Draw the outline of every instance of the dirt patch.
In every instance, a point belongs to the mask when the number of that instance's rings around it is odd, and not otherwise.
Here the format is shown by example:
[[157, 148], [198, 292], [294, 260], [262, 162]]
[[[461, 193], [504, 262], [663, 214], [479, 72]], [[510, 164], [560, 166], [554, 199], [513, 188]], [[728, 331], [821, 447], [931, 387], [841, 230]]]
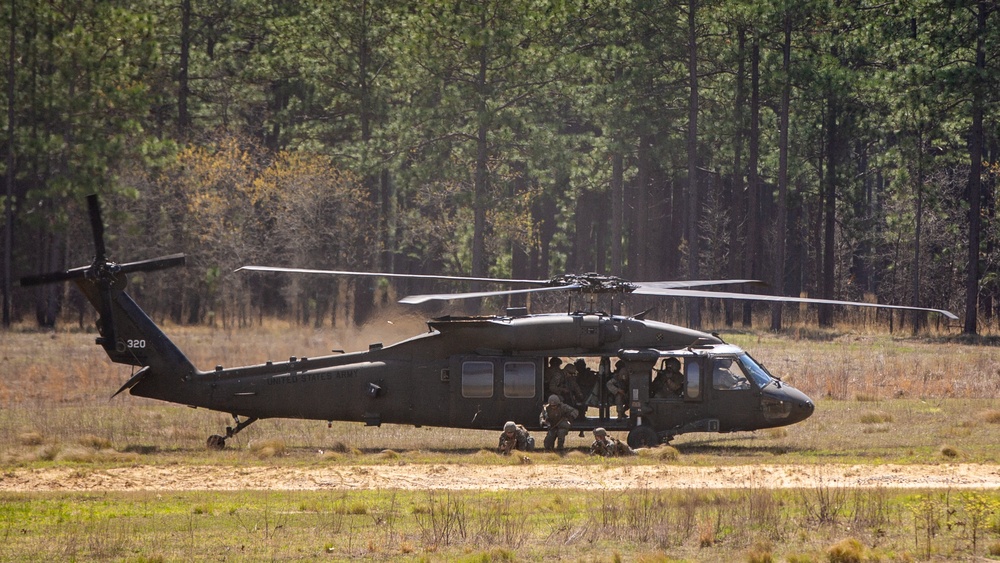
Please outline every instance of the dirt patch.
[[862, 488], [955, 488], [1000, 489], [1000, 466], [969, 464], [917, 465], [834, 465], [814, 466], [792, 465], [701, 467], [678, 466], [612, 465], [607, 466], [555, 465], [486, 466], [478, 465], [446, 465], [340, 466], [305, 468], [271, 467], [234, 468], [230, 466], [138, 466], [95, 470], [72, 468], [9, 470], [0, 477], [0, 491], [17, 492], [54, 491], [114, 491], [257, 490], [363, 490], [370, 489], [443, 490], [556, 489], [705, 489], [746, 487], [769, 488], [806, 488], [829, 487]]

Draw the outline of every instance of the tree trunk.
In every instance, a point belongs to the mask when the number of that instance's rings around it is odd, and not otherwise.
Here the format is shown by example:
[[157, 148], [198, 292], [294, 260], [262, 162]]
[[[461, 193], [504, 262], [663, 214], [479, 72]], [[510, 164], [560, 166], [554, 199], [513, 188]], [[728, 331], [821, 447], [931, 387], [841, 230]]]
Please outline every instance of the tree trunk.
[[190, 24], [192, 8], [190, 0], [181, 0], [180, 57], [178, 76], [178, 128], [181, 139], [186, 138], [191, 124], [189, 115], [188, 102], [190, 93], [189, 84], [189, 70], [191, 37]]
[[636, 195], [635, 216], [635, 238], [632, 255], [636, 258], [635, 273], [638, 279], [644, 280], [649, 279], [650, 250], [649, 229], [650, 177], [649, 140], [647, 136], [643, 135], [639, 139], [637, 152]]
[[[489, 203], [488, 168], [488, 139], [487, 106], [486, 102], [487, 60], [486, 46], [482, 46], [479, 51], [479, 70], [477, 80], [477, 107], [476, 166], [474, 176], [474, 216], [472, 254], [472, 277], [487, 277], [487, 262], [485, 242], [487, 225], [486, 216]], [[478, 312], [480, 299], [467, 299], [466, 303], [468, 312]], [[473, 291], [481, 290], [481, 284], [474, 281], [471, 285]], [[483, 21], [484, 29], [487, 22]]]
[[[731, 214], [728, 228], [729, 248], [728, 257], [729, 263], [728, 270], [730, 278], [736, 278], [741, 275], [743, 264], [739, 257], [743, 256], [738, 247], [740, 243], [746, 237], [740, 237], [740, 226], [745, 222], [746, 206], [740, 204], [744, 199], [744, 190], [742, 154], [744, 138], [744, 125], [743, 108], [745, 104], [745, 56], [746, 30], [741, 27], [738, 32], [738, 48], [737, 52], [738, 66], [735, 84], [733, 159], [732, 179], [728, 190], [729, 194], [727, 201]], [[725, 326], [732, 327], [734, 320], [734, 303], [730, 300], [724, 300]]]
[[[744, 272], [747, 279], [758, 279], [762, 239], [760, 209], [759, 149], [760, 137], [760, 106], [759, 91], [760, 75], [759, 68], [760, 52], [758, 39], [753, 37], [751, 49], [751, 100], [750, 104], [751, 120], [749, 140], [748, 171], [748, 212]], [[743, 307], [743, 327], [752, 327], [752, 301], [745, 301]]]
[[[826, 122], [826, 175], [824, 179], [823, 218], [824, 231], [823, 236], [823, 253], [821, 287], [821, 298], [833, 300], [835, 259], [836, 194], [839, 151], [839, 142], [837, 126], [839, 107], [835, 92], [831, 90], [828, 94]], [[832, 305], [819, 305], [819, 327], [833, 327], [833, 314]]]
[[[791, 33], [791, 14], [787, 10], [784, 15], [784, 40], [782, 45], [783, 61], [783, 79], [779, 123], [779, 148], [778, 201], [776, 228], [775, 253], [773, 268], [772, 286], [775, 293], [784, 294], [786, 239], [787, 200], [788, 182], [788, 158], [789, 112], [791, 87], [790, 68]], [[771, 305], [771, 331], [780, 331], [782, 327], [782, 304], [777, 302]]]
[[[690, 89], [689, 100], [689, 119], [687, 137], [687, 154], [689, 193], [688, 201], [687, 226], [689, 255], [688, 260], [688, 278], [694, 280], [699, 279], [699, 252], [698, 227], [699, 205], [697, 175], [697, 121], [699, 105], [699, 99], [697, 67], [697, 39], [696, 20], [697, 0], [688, 0], [688, 69]], [[688, 299], [688, 323], [693, 329], [701, 326], [700, 299]]]
[[10, 7], [8, 66], [7, 73], [8, 84], [7, 95], [7, 131], [5, 185], [5, 208], [4, 212], [5, 220], [3, 258], [3, 289], [2, 324], [4, 328], [10, 328], [12, 321], [11, 307], [12, 279], [13, 223], [14, 215], [13, 211], [14, 179], [16, 174], [14, 153], [15, 149], [14, 137], [15, 125], [15, 82], [16, 78], [15, 65], [17, 59], [16, 46], [16, 0], [11, 0]]
[[[923, 131], [919, 130], [916, 137], [917, 147], [916, 153], [917, 159], [916, 183], [915, 188], [916, 193], [915, 212], [915, 225], [913, 251], [913, 261], [911, 285], [911, 306], [920, 307], [921, 281], [920, 275], [922, 270], [921, 263], [921, 242], [924, 187], [925, 180], [924, 175], [924, 146]], [[926, 316], [914, 310], [912, 316], [912, 330], [915, 335], [920, 331], [926, 320]]]
[[969, 139], [970, 167], [967, 192], [969, 201], [969, 239], [966, 290], [966, 310], [963, 333], [968, 334], [977, 334], [977, 324], [979, 280], [979, 263], [981, 228], [981, 212], [982, 206], [981, 181], [984, 138], [983, 122], [984, 86], [979, 78], [986, 73], [985, 54], [985, 44], [986, 22], [988, 15], [988, 8], [985, 1], [981, 0], [978, 4], [976, 36], [976, 79], [971, 89], [972, 95], [972, 121]]

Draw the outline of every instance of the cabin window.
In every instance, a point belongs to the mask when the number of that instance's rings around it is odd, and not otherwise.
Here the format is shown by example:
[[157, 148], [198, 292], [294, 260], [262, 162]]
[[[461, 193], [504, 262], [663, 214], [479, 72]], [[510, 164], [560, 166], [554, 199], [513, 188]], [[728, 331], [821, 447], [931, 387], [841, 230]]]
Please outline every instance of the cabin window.
[[535, 364], [531, 362], [507, 362], [504, 366], [504, 396], [510, 398], [533, 398], [536, 392], [535, 379], [536, 381]]
[[700, 397], [700, 366], [698, 362], [689, 360], [685, 364], [686, 384], [685, 394], [688, 399], [696, 399]]
[[462, 396], [468, 398], [489, 398], [493, 396], [494, 367], [491, 362], [469, 361], [462, 364]]

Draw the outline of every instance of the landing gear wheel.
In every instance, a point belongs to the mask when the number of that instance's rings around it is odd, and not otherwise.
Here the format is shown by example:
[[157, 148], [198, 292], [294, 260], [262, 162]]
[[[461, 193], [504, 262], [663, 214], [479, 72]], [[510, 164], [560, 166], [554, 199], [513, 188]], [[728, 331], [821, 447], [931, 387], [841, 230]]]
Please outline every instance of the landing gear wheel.
[[207, 448], [213, 450], [220, 450], [224, 449], [226, 439], [231, 438], [258, 419], [257, 417], [251, 417], [241, 422], [237, 414], [232, 414], [233, 418], [236, 423], [236, 427], [226, 427], [226, 436], [214, 435], [210, 436], [207, 440]]
[[658, 446], [661, 442], [659, 435], [653, 427], [646, 425], [641, 425], [632, 429], [627, 436], [627, 444], [632, 448], [637, 448], [654, 447]]

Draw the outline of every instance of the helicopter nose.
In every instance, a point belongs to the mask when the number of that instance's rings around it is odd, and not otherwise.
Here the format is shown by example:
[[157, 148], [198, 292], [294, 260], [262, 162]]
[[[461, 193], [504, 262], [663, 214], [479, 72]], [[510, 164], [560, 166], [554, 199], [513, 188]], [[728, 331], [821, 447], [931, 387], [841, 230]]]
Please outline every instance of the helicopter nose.
[[807, 397], [803, 396], [803, 400], [795, 401], [793, 409], [793, 416], [800, 421], [809, 418], [813, 413], [815, 409], [815, 406], [812, 400]]

